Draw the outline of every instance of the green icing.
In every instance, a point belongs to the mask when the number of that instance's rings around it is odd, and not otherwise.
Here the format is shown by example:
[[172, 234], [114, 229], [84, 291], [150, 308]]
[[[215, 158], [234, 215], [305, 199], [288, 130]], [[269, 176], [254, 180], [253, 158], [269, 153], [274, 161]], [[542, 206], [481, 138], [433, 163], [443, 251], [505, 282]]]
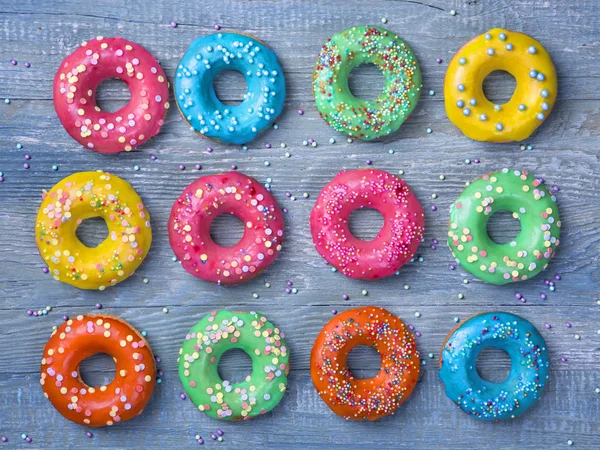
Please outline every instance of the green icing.
[[[281, 400], [287, 387], [287, 374], [289, 370], [289, 352], [282, 332], [259, 313], [220, 310], [212, 312], [201, 319], [187, 334], [178, 359], [179, 374], [185, 390], [192, 401], [199, 409], [214, 418], [225, 420], [245, 420], [267, 412], [274, 408]], [[249, 355], [252, 361], [252, 373], [242, 382], [233, 384], [226, 380], [222, 380], [218, 372], [218, 364], [221, 356], [227, 351], [234, 348], [241, 349]]]
[[[464, 269], [486, 282], [499, 285], [529, 279], [545, 269], [559, 244], [560, 229], [561, 225], [556, 199], [548, 190], [541, 180], [535, 178], [526, 171], [503, 169], [502, 171], [488, 174], [471, 183], [451, 206], [448, 236], [448, 244], [454, 256]], [[521, 233], [508, 243], [500, 244], [493, 242], [487, 232], [487, 221], [496, 211], [509, 211], [521, 222]]]
[[[322, 48], [315, 67], [313, 78], [313, 91], [319, 113], [328, 124], [341, 133], [364, 140], [371, 140], [391, 134], [399, 128], [413, 110], [419, 100], [422, 83], [418, 61], [412, 51], [405, 42], [393, 33], [383, 28], [372, 26], [360, 26], [347, 29], [334, 35]], [[371, 63], [376, 65], [382, 72], [386, 80], [382, 93], [375, 100], [362, 100], [353, 95], [348, 86], [348, 76], [357, 66]]]

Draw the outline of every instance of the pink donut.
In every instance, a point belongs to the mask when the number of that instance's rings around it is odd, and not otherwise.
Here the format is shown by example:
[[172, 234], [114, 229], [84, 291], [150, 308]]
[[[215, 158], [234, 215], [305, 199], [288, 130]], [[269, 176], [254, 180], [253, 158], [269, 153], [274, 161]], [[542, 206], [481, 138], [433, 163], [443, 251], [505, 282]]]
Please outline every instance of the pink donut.
[[[90, 41], [82, 43], [80, 47], [62, 61], [54, 80], [54, 106], [60, 120], [65, 129], [74, 139], [87, 148], [103, 153], [116, 153], [122, 151], [130, 151], [157, 134], [163, 124], [169, 104], [168, 100], [169, 92], [167, 79], [157, 60], [144, 48], [120, 37], [106, 38], [100, 36]], [[124, 107], [115, 112], [103, 112], [96, 104], [95, 93], [97, 86], [107, 78], [118, 78], [127, 83], [132, 97]]]
[[[282, 247], [283, 230], [284, 224], [283, 215], [273, 196], [256, 180], [238, 172], [229, 172], [223, 174], [204, 176], [189, 184], [173, 205], [168, 226], [170, 244], [175, 254], [189, 273], [204, 280], [223, 285], [235, 284], [254, 278], [273, 262]], [[216, 244], [209, 234], [212, 221], [220, 214], [232, 214], [241, 219], [245, 226], [243, 236], [238, 243], [230, 247], [224, 247]]]
[[[362, 169], [341, 172], [323, 188], [311, 213], [310, 224], [314, 244], [319, 254], [328, 262], [348, 277], [360, 279], [376, 279], [392, 275], [414, 255], [423, 237], [424, 227], [424, 211], [416, 197], [403, 180], [387, 172], [373, 169]], [[372, 208], [378, 210], [384, 218], [383, 228], [372, 241], [361, 240], [352, 235], [348, 226], [348, 219], [351, 213], [358, 208]]]

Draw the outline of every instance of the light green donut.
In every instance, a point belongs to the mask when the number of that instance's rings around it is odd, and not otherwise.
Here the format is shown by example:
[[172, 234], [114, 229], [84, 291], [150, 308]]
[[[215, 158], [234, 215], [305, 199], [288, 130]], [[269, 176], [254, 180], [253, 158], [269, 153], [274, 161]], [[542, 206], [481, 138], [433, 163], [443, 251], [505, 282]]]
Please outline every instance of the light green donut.
[[[499, 285], [529, 279], [545, 269], [559, 244], [560, 229], [561, 225], [556, 199], [539, 179], [534, 178], [526, 171], [504, 169], [500, 172], [491, 173], [476, 180], [465, 189], [451, 207], [448, 236], [448, 244], [454, 256], [464, 269], [486, 282]], [[511, 211], [514, 217], [520, 220], [521, 231], [516, 238], [506, 244], [499, 244], [492, 241], [487, 232], [487, 220], [497, 211]]]
[[[393, 33], [383, 28], [374, 26], [357, 26], [345, 30], [334, 35], [322, 48], [315, 66], [313, 77], [313, 91], [317, 107], [321, 116], [328, 124], [341, 133], [364, 140], [370, 140], [389, 135], [398, 129], [414, 109], [419, 99], [422, 82], [418, 61], [412, 51], [404, 41]], [[382, 72], [386, 80], [382, 93], [374, 100], [363, 100], [354, 96], [348, 87], [348, 76], [357, 66], [371, 63], [376, 65]]]
[[[216, 419], [229, 420], [247, 420], [271, 410], [281, 401], [287, 386], [287, 375], [289, 371], [289, 352], [282, 332], [259, 313], [220, 310], [212, 312], [201, 319], [187, 334], [178, 359], [179, 375], [186, 393], [199, 410]], [[242, 383], [232, 384], [226, 380], [222, 380], [218, 372], [218, 364], [221, 356], [227, 351], [236, 348], [241, 349], [249, 355], [252, 361], [252, 373]]]

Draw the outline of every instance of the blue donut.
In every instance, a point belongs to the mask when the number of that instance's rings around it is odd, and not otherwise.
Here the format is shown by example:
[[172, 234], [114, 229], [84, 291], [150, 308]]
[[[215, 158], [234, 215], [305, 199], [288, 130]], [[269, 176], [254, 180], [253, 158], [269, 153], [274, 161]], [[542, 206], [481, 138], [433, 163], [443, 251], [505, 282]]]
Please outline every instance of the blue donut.
[[[209, 139], [225, 143], [240, 144], [248, 143], [275, 121], [282, 111], [286, 92], [284, 75], [275, 53], [256, 39], [239, 33], [218, 33], [195, 39], [190, 46], [177, 67], [174, 87], [176, 103], [182, 115], [192, 130]], [[217, 98], [213, 84], [214, 78], [221, 72], [226, 70], [238, 71], [245, 76], [248, 86], [248, 90], [241, 104], [236, 106], [225, 105]]]
[[[446, 395], [468, 414], [480, 420], [503, 420], [516, 418], [521, 415], [539, 399], [548, 381], [549, 365], [549, 354], [544, 340], [535, 327], [528, 321], [516, 315], [502, 312], [480, 313], [468, 319], [450, 334], [442, 348], [439, 375], [445, 386]], [[510, 373], [506, 381], [499, 383], [490, 382], [482, 379], [477, 372], [476, 363], [479, 353], [486, 347], [500, 348], [508, 353], [512, 362]]]

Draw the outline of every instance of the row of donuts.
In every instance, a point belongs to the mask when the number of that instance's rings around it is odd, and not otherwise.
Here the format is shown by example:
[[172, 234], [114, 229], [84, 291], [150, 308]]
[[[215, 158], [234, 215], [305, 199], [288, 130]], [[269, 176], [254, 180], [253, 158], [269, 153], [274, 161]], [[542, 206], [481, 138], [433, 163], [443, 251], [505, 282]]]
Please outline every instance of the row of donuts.
[[[36, 245], [53, 278], [83, 289], [105, 289], [122, 281], [134, 273], [144, 259], [151, 245], [152, 235], [149, 213], [133, 187], [120, 178], [105, 171], [73, 173], [44, 193], [35, 223]], [[273, 262], [282, 248], [284, 235], [283, 214], [271, 192], [254, 179], [239, 172], [202, 176], [187, 186], [173, 205], [168, 224], [170, 245], [184, 269], [195, 277], [221, 285], [240, 283], [254, 278]], [[451, 206], [448, 233], [448, 245], [459, 264], [467, 271], [486, 282], [500, 284], [522, 281], [533, 277], [546, 268], [559, 243], [561, 223], [555, 198], [541, 180], [524, 171], [504, 169], [483, 176], [468, 185]], [[310, 229], [316, 250], [331, 265], [347, 277], [371, 280], [393, 275], [414, 256], [424, 234], [424, 211], [416, 196], [402, 178], [375, 168], [341, 171], [320, 192], [310, 215]], [[374, 208], [382, 214], [385, 223], [372, 241], [359, 240], [350, 231], [348, 221], [352, 212], [360, 208]], [[494, 242], [487, 233], [487, 222], [491, 215], [500, 210], [509, 210], [520, 220], [522, 231], [505, 245]], [[211, 237], [210, 230], [213, 219], [222, 214], [236, 215], [244, 225], [243, 237], [230, 247], [219, 246]], [[84, 219], [100, 216], [107, 224], [109, 236], [95, 248], [86, 247], [77, 237], [76, 229]]]
[[[154, 356], [145, 336], [124, 320], [110, 315], [81, 315], [68, 320], [55, 330], [44, 348], [40, 381], [45, 396], [62, 415], [71, 421], [92, 427], [112, 426], [141, 414], [152, 395], [156, 382], [156, 368]], [[186, 334], [178, 359], [178, 373], [184, 389], [194, 406], [212, 418], [230, 421], [247, 420], [269, 412], [281, 401], [287, 388], [290, 356], [284, 333], [260, 313], [220, 310], [206, 315]], [[314, 343], [310, 358], [311, 378], [318, 393], [333, 412], [348, 420], [375, 420], [391, 414], [410, 396], [418, 381], [421, 363], [414, 337], [402, 321], [392, 313], [380, 307], [368, 306], [348, 310], [331, 319], [320, 332]], [[517, 418], [539, 399], [547, 384], [549, 368], [549, 355], [543, 338], [530, 322], [511, 313], [489, 312], [474, 315], [450, 331], [441, 348], [439, 375], [449, 398], [464, 412], [477, 419], [497, 421]], [[481, 378], [476, 369], [476, 361], [481, 349], [491, 346], [506, 350], [512, 361], [510, 376], [503, 383], [492, 383]], [[90, 387], [82, 380], [79, 367], [81, 361], [98, 352], [109, 354], [115, 360], [116, 376], [109, 385]], [[347, 366], [347, 355], [357, 345], [372, 345], [381, 355], [381, 369], [375, 377], [367, 379], [355, 378]], [[220, 377], [218, 367], [221, 356], [232, 348], [243, 349], [252, 359], [252, 372], [243, 382], [233, 383]]]
[[[54, 105], [59, 118], [67, 132], [86, 148], [104, 153], [134, 150], [159, 132], [169, 107], [169, 83], [157, 60], [143, 47], [120, 37], [110, 38], [99, 36], [83, 44], [61, 63], [54, 81]], [[496, 28], [468, 42], [455, 55], [447, 69], [444, 85], [445, 106], [448, 117], [468, 137], [479, 141], [508, 142], [526, 139], [547, 118], [553, 107], [557, 93], [557, 76], [550, 55], [536, 40], [522, 33]], [[221, 32], [195, 39], [177, 66], [174, 84], [175, 101], [183, 118], [191, 130], [208, 139], [230, 144], [246, 144], [271, 125], [282, 112], [286, 95], [285, 76], [275, 53], [259, 40], [241, 33]], [[420, 97], [422, 82], [418, 61], [407, 43], [390, 31], [377, 26], [356, 26], [334, 34], [321, 49], [313, 72], [313, 91], [319, 115], [331, 126], [348, 137], [364, 140], [381, 138], [397, 131], [414, 109]], [[353, 95], [348, 86], [348, 76], [359, 64], [375, 64], [387, 78], [383, 90], [375, 100], [362, 100]], [[131, 101], [115, 113], [101, 111], [94, 95], [101, 81], [114, 77], [124, 80], [131, 92]], [[215, 77], [224, 70], [240, 71], [247, 81], [248, 89], [240, 106], [227, 106], [218, 99], [213, 84]], [[482, 86], [483, 79], [495, 70], [506, 70], [514, 76], [517, 83], [515, 92], [506, 104], [494, 104], [485, 97]]]

